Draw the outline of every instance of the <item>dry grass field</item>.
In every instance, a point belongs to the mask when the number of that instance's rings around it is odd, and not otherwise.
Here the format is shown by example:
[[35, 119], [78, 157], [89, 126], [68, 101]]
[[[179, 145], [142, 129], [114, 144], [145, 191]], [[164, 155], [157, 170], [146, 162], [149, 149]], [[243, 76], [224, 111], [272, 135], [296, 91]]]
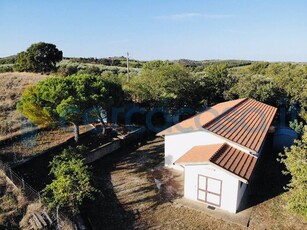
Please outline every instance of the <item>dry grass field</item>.
[[28, 87], [35, 84], [39, 81], [44, 79], [48, 76], [44, 75], [31, 73], [21, 73], [13, 72], [11, 73], [0, 73], [0, 134], [0, 139], [2, 139], [6, 136], [15, 133], [24, 127], [24, 125], [21, 121], [21, 116], [16, 110], [16, 104], [20, 99], [23, 91]]

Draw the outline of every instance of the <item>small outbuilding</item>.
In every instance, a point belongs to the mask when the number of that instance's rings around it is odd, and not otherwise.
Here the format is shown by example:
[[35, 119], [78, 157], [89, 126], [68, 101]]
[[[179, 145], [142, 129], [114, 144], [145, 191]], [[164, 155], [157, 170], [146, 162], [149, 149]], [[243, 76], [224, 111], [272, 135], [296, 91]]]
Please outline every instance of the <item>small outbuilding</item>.
[[275, 115], [277, 109], [271, 106], [252, 99], [244, 98], [218, 104], [157, 134], [165, 137], [165, 166], [175, 168], [184, 171], [184, 196], [189, 199], [226, 210], [233, 213], [237, 212], [240, 203], [249, 182], [253, 174], [258, 158], [261, 154], [267, 133]]

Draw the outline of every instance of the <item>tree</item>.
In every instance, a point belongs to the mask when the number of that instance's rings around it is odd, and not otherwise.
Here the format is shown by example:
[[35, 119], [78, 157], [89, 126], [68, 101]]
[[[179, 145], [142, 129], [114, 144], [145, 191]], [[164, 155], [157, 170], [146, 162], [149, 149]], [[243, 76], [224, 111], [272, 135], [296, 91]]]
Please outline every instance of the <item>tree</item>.
[[148, 105], [152, 108], [157, 107], [162, 107], [172, 112], [183, 107], [197, 108], [200, 104], [201, 98], [196, 95], [200, 86], [196, 78], [192, 75], [181, 65], [168, 62], [158, 61], [144, 63], [141, 74], [132, 78], [131, 82], [126, 85], [126, 88], [134, 100], [140, 101]]
[[285, 164], [287, 170], [284, 174], [291, 174], [291, 180], [288, 186], [289, 191], [286, 196], [287, 198], [288, 208], [294, 213], [302, 215], [307, 221], [307, 185], [306, 181], [307, 169], [307, 126], [305, 125], [304, 129], [304, 133], [301, 140], [296, 140], [295, 144], [290, 149], [286, 148], [284, 154], [280, 154], [281, 156], [281, 162]]
[[21, 102], [17, 104], [17, 110], [23, 114], [26, 117], [33, 123], [37, 125], [45, 126], [49, 126], [53, 123], [53, 119], [52, 118], [46, 110], [37, 105], [36, 100], [36, 88], [34, 87], [29, 87], [23, 94], [22, 100]]
[[39, 124], [49, 125], [52, 123], [70, 123], [74, 125], [75, 129], [75, 139], [78, 143], [79, 135], [79, 125], [91, 123], [94, 121], [100, 120], [105, 130], [104, 114], [108, 114], [112, 107], [121, 103], [123, 96], [123, 92], [120, 85], [113, 81], [109, 81], [99, 76], [95, 76], [84, 74], [80, 74], [62, 78], [64, 77], [51, 77], [39, 82], [37, 85], [29, 89], [24, 92], [20, 103], [18, 103], [17, 108], [20, 112], [34, 123]]
[[254, 74], [265, 74], [267, 68], [269, 67], [270, 63], [268, 62], [257, 62], [253, 63], [253, 64], [249, 66], [249, 70]]
[[209, 104], [214, 104], [219, 103], [223, 101], [225, 101], [224, 96], [225, 92], [230, 89], [233, 85], [234, 84], [234, 80], [229, 74], [228, 70], [227, 65], [221, 64], [217, 64], [219, 65], [211, 65], [205, 68], [204, 73], [201, 80], [201, 84], [203, 88], [203, 94], [205, 98]]
[[50, 164], [51, 168], [50, 174], [54, 175], [54, 179], [51, 184], [47, 185], [43, 191], [43, 198], [47, 203], [50, 210], [57, 207], [67, 210], [70, 214], [75, 214], [79, 212], [79, 208], [82, 204], [85, 198], [92, 198], [92, 193], [96, 191], [91, 185], [90, 180], [90, 174], [88, 166], [84, 164], [84, 162], [81, 153], [86, 150], [82, 147], [78, 146], [75, 150], [71, 147], [63, 151], [62, 155], [55, 156]]
[[259, 101], [273, 105], [278, 106], [280, 98], [282, 93], [271, 78], [266, 76], [258, 75], [248, 76], [240, 77], [235, 85], [227, 91], [225, 93], [226, 98], [228, 99], [243, 98], [247, 97], [248, 98], [252, 98]]
[[63, 55], [62, 51], [58, 50], [54, 44], [52, 44], [40, 42], [41, 43], [36, 43], [31, 45], [27, 50], [26, 52], [22, 52], [18, 54], [16, 58], [16, 62], [14, 68], [16, 71], [39, 72], [43, 72], [41, 73], [55, 71], [56, 69], [56, 63], [62, 60], [63, 56]]

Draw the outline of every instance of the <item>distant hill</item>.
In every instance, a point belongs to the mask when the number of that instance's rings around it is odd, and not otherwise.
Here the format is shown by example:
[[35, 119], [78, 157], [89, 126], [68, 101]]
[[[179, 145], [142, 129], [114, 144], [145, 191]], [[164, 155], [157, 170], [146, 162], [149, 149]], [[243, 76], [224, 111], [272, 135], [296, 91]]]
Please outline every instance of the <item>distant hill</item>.
[[[87, 57], [88, 58], [82, 57], [65, 57], [62, 59], [67, 60], [68, 60], [73, 63], [77, 63], [94, 64], [101, 64], [107, 66], [111, 66], [126, 67], [127, 63], [127, 61], [126, 57], [121, 56], [119, 57], [107, 57], [103, 58]], [[140, 68], [146, 62], [133, 59], [129, 59], [129, 65], [133, 68]]]
[[181, 59], [173, 61], [187, 66], [193, 67], [202, 66], [208, 66], [214, 64], [225, 64], [229, 67], [233, 67], [244, 66], [252, 64], [255, 61], [245, 60], [206, 60], [198, 61], [186, 59]]
[[0, 65], [7, 64], [14, 64], [16, 59], [16, 55], [10, 55], [12, 56], [8, 56], [6, 57], [0, 58]]

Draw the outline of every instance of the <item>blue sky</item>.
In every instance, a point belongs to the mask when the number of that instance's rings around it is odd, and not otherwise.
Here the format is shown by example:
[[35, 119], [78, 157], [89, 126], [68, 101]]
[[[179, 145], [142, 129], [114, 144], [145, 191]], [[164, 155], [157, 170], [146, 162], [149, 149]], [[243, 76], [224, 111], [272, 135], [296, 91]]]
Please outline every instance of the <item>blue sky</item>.
[[133, 58], [144, 60], [161, 59], [174, 59], [185, 58], [198, 60], [215, 59], [240, 59], [278, 61], [307, 61], [307, 1], [292, 0], [205, 0], [201, 1], [185, 0], [110, 0], [106, 1], [84, 0], [52, 0], [48, 1], [20, 0], [0, 0], [0, 57], [12, 55], [26, 49], [33, 43], [42, 41], [56, 44], [58, 48], [62, 50], [65, 56], [100, 57], [123, 56], [128, 50]]

